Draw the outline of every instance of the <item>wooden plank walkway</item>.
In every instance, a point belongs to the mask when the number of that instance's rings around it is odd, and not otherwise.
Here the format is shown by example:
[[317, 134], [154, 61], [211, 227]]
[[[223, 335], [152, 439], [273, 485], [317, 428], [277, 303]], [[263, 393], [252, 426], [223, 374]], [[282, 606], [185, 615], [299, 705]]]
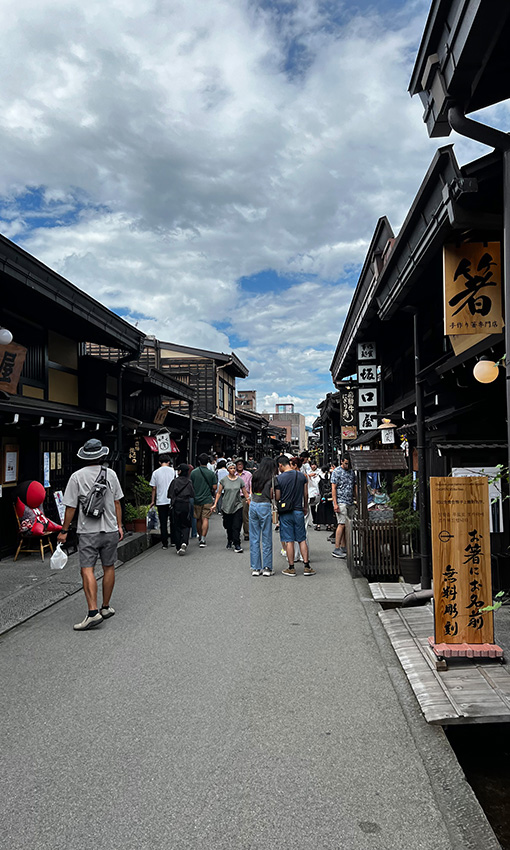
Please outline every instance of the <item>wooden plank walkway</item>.
[[370, 582], [369, 586], [373, 599], [378, 602], [399, 602], [407, 595], [416, 589], [420, 589], [421, 585], [418, 584], [414, 586], [404, 582]]
[[436, 670], [434, 656], [428, 644], [428, 637], [433, 634], [432, 606], [428, 605], [423, 607], [380, 611], [379, 616], [411, 685], [425, 718], [429, 723], [442, 725], [476, 723], [510, 722], [510, 673], [507, 666], [498, 661], [482, 662], [476, 659], [450, 662], [447, 670]]

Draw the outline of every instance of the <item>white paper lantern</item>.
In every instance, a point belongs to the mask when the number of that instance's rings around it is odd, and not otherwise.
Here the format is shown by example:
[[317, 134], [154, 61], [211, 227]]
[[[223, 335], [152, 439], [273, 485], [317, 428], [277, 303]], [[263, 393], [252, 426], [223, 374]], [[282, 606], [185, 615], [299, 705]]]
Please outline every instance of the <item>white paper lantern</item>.
[[12, 333], [8, 329], [4, 328], [0, 328], [0, 344], [4, 345], [8, 345], [12, 342], [13, 338]]

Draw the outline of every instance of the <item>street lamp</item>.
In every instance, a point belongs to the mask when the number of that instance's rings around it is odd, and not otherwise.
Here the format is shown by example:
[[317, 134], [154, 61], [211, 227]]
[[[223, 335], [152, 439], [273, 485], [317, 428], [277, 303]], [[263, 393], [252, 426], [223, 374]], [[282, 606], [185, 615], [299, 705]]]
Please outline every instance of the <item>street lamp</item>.
[[0, 345], [8, 345], [13, 341], [13, 336], [11, 332], [6, 328], [0, 327]]

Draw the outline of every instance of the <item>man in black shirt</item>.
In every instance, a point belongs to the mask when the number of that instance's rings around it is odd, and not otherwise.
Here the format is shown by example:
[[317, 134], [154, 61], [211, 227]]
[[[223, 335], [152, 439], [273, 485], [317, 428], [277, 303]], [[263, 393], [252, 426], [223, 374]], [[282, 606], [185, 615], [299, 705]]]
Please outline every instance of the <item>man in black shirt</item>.
[[306, 540], [305, 517], [308, 510], [308, 485], [306, 475], [296, 470], [292, 470], [287, 456], [281, 455], [277, 460], [279, 471], [275, 484], [275, 497], [292, 509], [279, 515], [280, 533], [281, 541], [286, 550], [288, 563], [288, 568], [282, 571], [284, 575], [292, 576], [296, 575], [294, 563], [294, 542], [298, 543], [304, 563], [304, 575], [315, 575], [315, 571], [310, 566], [308, 548]]

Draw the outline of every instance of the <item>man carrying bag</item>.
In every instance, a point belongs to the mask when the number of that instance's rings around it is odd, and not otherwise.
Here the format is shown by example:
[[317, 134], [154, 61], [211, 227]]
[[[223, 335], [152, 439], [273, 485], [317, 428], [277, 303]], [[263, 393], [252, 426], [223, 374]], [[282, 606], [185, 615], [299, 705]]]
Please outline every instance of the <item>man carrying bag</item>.
[[308, 485], [306, 475], [296, 470], [292, 470], [287, 456], [281, 455], [277, 460], [280, 474], [275, 479], [275, 495], [279, 512], [280, 534], [281, 542], [286, 551], [288, 563], [288, 568], [282, 571], [285, 576], [296, 576], [294, 561], [294, 542], [297, 542], [304, 562], [304, 576], [315, 575], [315, 571], [310, 567], [308, 547], [306, 540], [305, 516], [308, 510]]
[[[88, 605], [88, 613], [82, 622], [74, 625], [74, 631], [90, 630], [116, 613], [109, 604], [115, 581], [114, 565], [117, 558], [117, 544], [123, 538], [121, 502], [123, 494], [116, 472], [106, 467], [105, 460], [110, 450], [97, 439], [90, 439], [79, 449], [77, 456], [86, 464], [71, 475], [64, 494], [63, 502], [66, 507], [63, 527], [57, 538], [60, 543], [66, 543], [68, 531], [77, 509], [79, 509], [77, 528], [79, 539], [78, 548], [83, 587]], [[97, 583], [93, 569], [99, 557], [103, 567], [103, 601], [100, 611], [97, 606]]]

